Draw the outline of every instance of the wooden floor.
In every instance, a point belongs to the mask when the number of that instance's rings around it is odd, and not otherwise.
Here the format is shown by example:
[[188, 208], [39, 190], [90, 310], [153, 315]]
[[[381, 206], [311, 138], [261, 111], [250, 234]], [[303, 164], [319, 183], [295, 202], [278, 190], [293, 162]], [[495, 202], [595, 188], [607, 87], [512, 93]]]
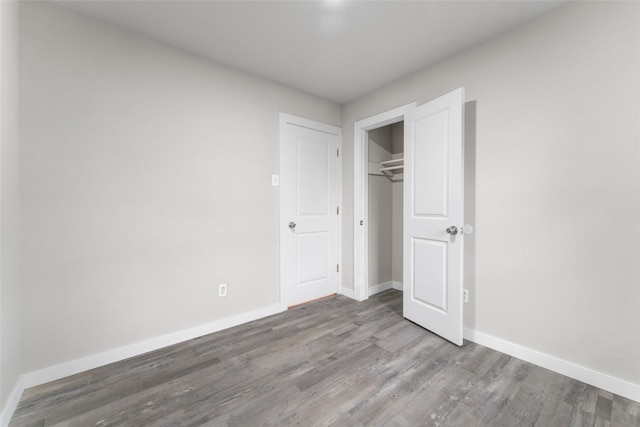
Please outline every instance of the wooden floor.
[[287, 312], [26, 390], [9, 426], [256, 426], [260, 425], [412, 426], [426, 425], [465, 426], [640, 426], [640, 404], [469, 342], [459, 348], [402, 318], [402, 295], [391, 289], [359, 304], [340, 295], [292, 309]]

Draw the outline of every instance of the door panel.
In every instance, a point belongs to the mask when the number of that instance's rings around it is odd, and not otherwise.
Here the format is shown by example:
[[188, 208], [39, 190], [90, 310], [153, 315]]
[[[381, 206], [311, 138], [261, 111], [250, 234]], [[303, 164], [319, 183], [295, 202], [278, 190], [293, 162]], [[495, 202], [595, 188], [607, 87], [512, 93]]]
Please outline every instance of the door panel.
[[[447, 250], [446, 243], [424, 239], [413, 238], [412, 264], [415, 266], [414, 277], [411, 283], [413, 287], [413, 293], [415, 302], [422, 304], [431, 309], [439, 310], [446, 314], [447, 306], [447, 279], [446, 275], [447, 255]], [[425, 283], [434, 284], [431, 286], [419, 286]]]
[[329, 157], [330, 146], [325, 139], [317, 139], [297, 138], [297, 162], [296, 167], [297, 189], [297, 211], [298, 215], [328, 215], [329, 193], [329, 178], [330, 162], [336, 159]]
[[328, 268], [330, 261], [329, 243], [330, 237], [327, 232], [303, 233], [295, 233], [297, 252], [297, 284], [301, 286], [328, 279]]
[[427, 116], [414, 123], [414, 135], [421, 141], [427, 141], [431, 143], [418, 143], [414, 140], [412, 145], [413, 153], [412, 159], [414, 176], [413, 207], [414, 216], [436, 216], [447, 217], [448, 163], [448, 135], [447, 131], [448, 111], [444, 110]]
[[445, 231], [449, 226], [463, 227], [463, 120], [464, 90], [460, 88], [444, 96], [420, 106], [405, 115], [404, 226], [403, 246], [404, 250], [403, 273], [405, 286], [403, 309], [405, 317], [457, 344], [462, 346], [462, 253], [463, 239], [461, 234], [451, 235]]
[[338, 128], [287, 115], [281, 113], [280, 178], [281, 216], [281, 301], [284, 307], [298, 304], [338, 292], [339, 275], [336, 267], [339, 262], [339, 166], [338, 149], [342, 132]]

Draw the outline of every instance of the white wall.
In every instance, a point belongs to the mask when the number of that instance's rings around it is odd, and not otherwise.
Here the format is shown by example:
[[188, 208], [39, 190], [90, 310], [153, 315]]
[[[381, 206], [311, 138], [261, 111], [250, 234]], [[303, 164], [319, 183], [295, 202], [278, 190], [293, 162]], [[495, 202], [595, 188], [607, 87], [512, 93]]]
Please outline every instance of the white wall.
[[344, 155], [343, 287], [352, 287], [353, 267], [353, 122], [413, 101], [424, 102], [461, 86], [466, 87], [466, 96], [476, 116], [474, 150], [465, 173], [475, 186], [475, 233], [469, 240], [475, 247], [474, 276], [464, 285], [471, 288], [471, 302], [465, 306], [465, 326], [636, 384], [640, 384], [640, 210], [640, 4], [632, 2], [575, 2], [488, 42], [382, 88], [343, 107]]
[[404, 150], [404, 121], [398, 122], [390, 125], [392, 145], [392, 150], [390, 151], [394, 154], [403, 154]]
[[[17, 399], [17, 390], [12, 397], [12, 391], [16, 391], [21, 369], [20, 284], [20, 231], [18, 191], [19, 187], [18, 174], [18, 139], [19, 135], [18, 122], [19, 98], [18, 57], [18, 6], [16, 2], [2, 1], [0, 5], [0, 184], [0, 415], [7, 416], [13, 409], [7, 407], [9, 398]], [[3, 417], [0, 422], [6, 421]]]
[[[24, 369], [30, 371], [269, 306], [279, 303], [278, 248], [278, 188], [270, 187], [271, 174], [278, 173], [278, 112], [285, 112], [334, 125], [340, 125], [340, 106], [325, 101], [75, 14], [50, 3], [24, 2], [21, 9], [21, 158], [21, 210], [23, 224], [24, 300]], [[216, 297], [219, 283], [228, 283], [228, 296], [223, 300]]]
[[[393, 152], [392, 141], [392, 135], [391, 133], [392, 129], [391, 125], [389, 125], [368, 131], [369, 145], [373, 142], [383, 149], [390, 153]], [[370, 153], [370, 161], [375, 161], [388, 160], [391, 158], [377, 159], [371, 159], [372, 153]]]

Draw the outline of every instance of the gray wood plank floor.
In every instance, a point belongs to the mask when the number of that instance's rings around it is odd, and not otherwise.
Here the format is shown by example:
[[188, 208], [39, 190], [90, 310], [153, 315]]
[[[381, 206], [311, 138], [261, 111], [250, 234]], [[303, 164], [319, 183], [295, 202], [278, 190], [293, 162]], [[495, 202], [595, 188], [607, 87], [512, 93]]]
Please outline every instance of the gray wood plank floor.
[[295, 308], [283, 313], [26, 390], [9, 426], [256, 426], [260, 425], [345, 426], [640, 426], [640, 404], [470, 342], [459, 348], [402, 318], [402, 293], [391, 289], [360, 304], [339, 295]]

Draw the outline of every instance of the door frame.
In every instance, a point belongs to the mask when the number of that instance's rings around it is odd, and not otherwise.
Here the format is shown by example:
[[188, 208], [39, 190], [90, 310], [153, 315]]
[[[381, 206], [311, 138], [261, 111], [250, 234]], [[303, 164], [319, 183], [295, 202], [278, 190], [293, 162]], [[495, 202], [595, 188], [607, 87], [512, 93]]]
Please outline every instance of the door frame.
[[[343, 149], [342, 128], [281, 112], [279, 114], [279, 147], [278, 170], [279, 175], [281, 174], [285, 141], [284, 136], [286, 126], [290, 124], [338, 136], [337, 138], [339, 154], [337, 157], [337, 171], [336, 182], [338, 194], [337, 195], [337, 200], [339, 211], [337, 233], [337, 257], [341, 266], [342, 254], [342, 216], [343, 212], [342, 201], [342, 157]], [[285, 286], [284, 273], [285, 265], [284, 260], [285, 258], [283, 242], [289, 232], [287, 220], [284, 216], [284, 205], [280, 187], [278, 188], [279, 206], [278, 220], [279, 222], [279, 284], [279, 301], [281, 310], [285, 312], [288, 308], [283, 298]], [[342, 283], [342, 276], [343, 268], [339, 268], [335, 293], [338, 293]]]
[[369, 259], [368, 246], [368, 193], [369, 189], [368, 180], [368, 131], [381, 127], [403, 121], [406, 113], [417, 107], [417, 101], [403, 106], [372, 116], [354, 123], [354, 220], [353, 224], [354, 258], [354, 298], [358, 301], [363, 301], [369, 298], [368, 273], [368, 263]]

